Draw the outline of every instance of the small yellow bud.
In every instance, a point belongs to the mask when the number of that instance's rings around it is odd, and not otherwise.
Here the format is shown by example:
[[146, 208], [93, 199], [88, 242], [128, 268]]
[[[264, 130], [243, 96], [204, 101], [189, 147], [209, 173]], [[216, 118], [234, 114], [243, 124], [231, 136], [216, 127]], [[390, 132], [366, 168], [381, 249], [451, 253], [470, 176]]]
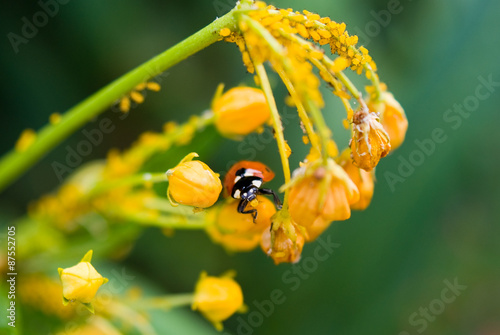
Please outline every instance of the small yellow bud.
[[136, 91], [132, 91], [131, 93], [130, 91], [130, 96], [133, 101], [137, 103], [143, 103], [144, 101], [144, 96], [140, 93]]
[[276, 210], [273, 202], [266, 198], [258, 196], [255, 200], [257, 204], [250, 203], [250, 206], [258, 210], [258, 215], [254, 224], [252, 216], [238, 213], [238, 201], [231, 199], [216, 207], [210, 210], [210, 215], [215, 216], [210, 220], [211, 224], [207, 226], [207, 233], [215, 243], [221, 244], [225, 248], [230, 251], [249, 251], [255, 248], [259, 243], [263, 230], [269, 230], [271, 223], [271, 217], [275, 214]]
[[155, 92], [160, 91], [161, 87], [159, 83], [155, 82], [148, 82], [147, 84], [146, 82], [146, 87], [148, 90], [155, 91]]
[[212, 108], [215, 115], [215, 125], [218, 131], [223, 135], [232, 138], [243, 136], [256, 131], [259, 127], [263, 126], [270, 116], [270, 111], [264, 94], [262, 90], [256, 88], [246, 87], [237, 87], [231, 89], [214, 101]]
[[37, 136], [36, 132], [32, 129], [25, 129], [21, 134], [15, 145], [15, 150], [19, 152], [23, 152], [27, 150], [35, 141]]
[[366, 171], [357, 167], [353, 164], [352, 160], [348, 153], [348, 148], [342, 155], [342, 159], [340, 163], [339, 163], [346, 172], [358, 189], [360, 197], [358, 201], [351, 204], [350, 208], [354, 210], [362, 210], [366, 209], [369, 205], [373, 196], [374, 190], [374, 180], [375, 178], [374, 171]]
[[196, 285], [192, 307], [193, 310], [199, 310], [206, 319], [213, 323], [218, 330], [222, 330], [222, 326], [221, 321], [224, 321], [236, 312], [244, 308], [243, 301], [243, 294], [241, 288], [237, 282], [228, 276], [217, 277], [209, 276], [203, 271]]
[[192, 161], [191, 159], [199, 155], [195, 153], [191, 153], [184, 158], [177, 166], [167, 171], [169, 186], [167, 194], [171, 202], [174, 206], [178, 203], [185, 205], [201, 208], [206, 208], [212, 206], [217, 200], [222, 190], [222, 185], [218, 174], [214, 173], [208, 165], [200, 161]]
[[230, 35], [231, 34], [231, 30], [230, 29], [226, 27], [226, 28], [221, 29], [219, 32], [219, 33], [222, 37], [226, 37]]
[[58, 113], [52, 113], [49, 117], [49, 122], [54, 125], [60, 123], [62, 116]]
[[84, 304], [89, 304], [94, 298], [100, 286], [109, 280], [103, 277], [102, 277], [90, 263], [92, 255], [92, 250], [90, 250], [78, 264], [72, 267], [63, 269], [61, 268], [58, 269], [63, 288], [63, 298], [65, 302], [80, 302]]

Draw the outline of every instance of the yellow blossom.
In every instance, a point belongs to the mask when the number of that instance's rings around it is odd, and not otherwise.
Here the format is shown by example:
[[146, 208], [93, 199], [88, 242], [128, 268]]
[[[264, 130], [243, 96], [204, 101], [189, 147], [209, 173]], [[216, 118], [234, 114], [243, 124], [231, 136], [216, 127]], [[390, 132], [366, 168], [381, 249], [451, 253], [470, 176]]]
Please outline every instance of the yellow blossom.
[[184, 158], [177, 166], [167, 171], [169, 186], [167, 194], [173, 205], [181, 204], [201, 208], [206, 208], [212, 206], [217, 200], [222, 190], [222, 185], [218, 174], [214, 173], [206, 164], [200, 161], [192, 161], [191, 159], [199, 155], [195, 153], [191, 153]]
[[244, 309], [243, 300], [243, 294], [241, 288], [237, 282], [229, 276], [223, 276], [219, 277], [209, 276], [203, 271], [196, 285], [192, 307], [193, 310], [197, 310], [219, 330], [222, 330], [222, 322], [238, 311]]
[[304, 227], [305, 229], [305, 242], [309, 242], [313, 241], [318, 237], [330, 226], [331, 222], [326, 219], [322, 217], [318, 217], [310, 226], [306, 227]]
[[349, 177], [353, 182], [356, 186], [359, 192], [359, 200], [351, 204], [350, 208], [354, 210], [362, 210], [366, 209], [369, 205], [373, 196], [374, 190], [374, 182], [375, 176], [374, 171], [366, 171], [357, 167], [353, 163], [347, 149], [342, 155], [340, 166], [345, 170]]
[[248, 87], [237, 87], [231, 89], [215, 100], [212, 107], [215, 117], [215, 125], [218, 131], [225, 136], [232, 138], [246, 135], [259, 129], [270, 118], [270, 111], [264, 93], [260, 89]]
[[[58, 269], [63, 288], [63, 300], [65, 303], [72, 302], [80, 302], [89, 305], [94, 298], [100, 286], [108, 281], [108, 279], [101, 276], [90, 263], [92, 255], [92, 250], [90, 250], [82, 259], [78, 264], [72, 267], [63, 269], [62, 267]], [[94, 311], [90, 304], [89, 310]]]
[[[206, 220], [212, 223], [207, 226], [206, 231], [214, 242], [221, 244], [229, 251], [248, 251], [254, 249], [259, 243], [263, 231], [268, 230], [271, 224], [271, 218], [276, 211], [275, 207], [272, 201], [264, 197], [257, 197], [258, 204], [255, 208], [259, 213], [255, 221], [251, 215], [244, 215], [237, 212], [238, 202], [234, 199], [229, 199], [220, 206], [211, 210], [211, 218]], [[252, 206], [251, 202], [248, 206]]]
[[408, 121], [402, 107], [390, 92], [383, 92], [379, 101], [375, 100], [370, 100], [368, 103], [368, 108], [372, 111], [380, 115], [380, 122], [390, 138], [391, 150], [395, 150], [403, 143], [408, 126]]
[[300, 168], [295, 172], [290, 185], [286, 186], [290, 188], [289, 203], [289, 210], [293, 220], [298, 224], [307, 228], [313, 224], [319, 217], [323, 218], [327, 222], [335, 220], [347, 220], [350, 216], [350, 205], [358, 201], [359, 195], [357, 188], [342, 168], [329, 159], [327, 166], [322, 165], [317, 162], [307, 164]]

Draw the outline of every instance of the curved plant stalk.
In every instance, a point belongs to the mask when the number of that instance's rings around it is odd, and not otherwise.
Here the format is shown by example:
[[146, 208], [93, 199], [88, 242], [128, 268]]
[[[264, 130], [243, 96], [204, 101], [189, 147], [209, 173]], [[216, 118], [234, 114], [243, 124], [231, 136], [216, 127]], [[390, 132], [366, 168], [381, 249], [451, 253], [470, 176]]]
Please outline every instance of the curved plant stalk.
[[243, 1], [231, 11], [184, 40], [117, 79], [72, 108], [62, 115], [58, 123], [47, 125], [37, 132], [35, 140], [29, 147], [22, 151], [12, 150], [3, 156], [0, 162], [0, 192], [44, 156], [50, 150], [87, 122], [101, 113], [138, 85], [156, 76], [190, 56], [221, 39], [218, 32], [223, 28], [236, 29], [237, 21], [235, 15], [238, 11], [248, 9], [250, 5], [249, 1]]

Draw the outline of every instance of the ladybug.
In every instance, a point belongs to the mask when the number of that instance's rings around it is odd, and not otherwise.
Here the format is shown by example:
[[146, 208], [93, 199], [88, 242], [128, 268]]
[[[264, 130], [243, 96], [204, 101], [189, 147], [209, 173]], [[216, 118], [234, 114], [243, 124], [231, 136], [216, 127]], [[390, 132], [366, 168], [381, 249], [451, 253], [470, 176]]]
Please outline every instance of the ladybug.
[[275, 175], [273, 171], [263, 163], [252, 161], [241, 161], [234, 164], [227, 173], [224, 180], [224, 186], [227, 193], [232, 197], [240, 200], [237, 211], [243, 214], [251, 214], [255, 223], [257, 216], [257, 210], [255, 209], [245, 210], [248, 203], [255, 199], [257, 195], [261, 194], [268, 195], [272, 195], [275, 203], [278, 209], [281, 209], [282, 205], [280, 200], [276, 193], [271, 189], [261, 188], [261, 185], [266, 182], [271, 181]]

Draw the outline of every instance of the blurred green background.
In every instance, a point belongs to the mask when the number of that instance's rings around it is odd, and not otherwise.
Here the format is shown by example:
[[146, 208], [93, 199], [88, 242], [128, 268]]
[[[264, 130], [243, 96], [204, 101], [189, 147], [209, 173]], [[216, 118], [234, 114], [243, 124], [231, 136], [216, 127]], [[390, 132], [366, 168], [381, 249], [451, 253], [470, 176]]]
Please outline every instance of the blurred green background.
[[[228, 254], [201, 232], [178, 232], [170, 239], [155, 229], [147, 229], [122, 264], [141, 276], [141, 283], [158, 291], [190, 292], [201, 269], [215, 275], [235, 268], [250, 312], [224, 322], [227, 334], [463, 334], [486, 335], [500, 334], [500, 154], [500, 109], [500, 23], [500, 2], [491, 0], [353, 0], [349, 1], [277, 0], [271, 3], [279, 7], [304, 8], [346, 23], [350, 33], [360, 34], [360, 42], [368, 47], [379, 68], [379, 75], [406, 110], [410, 125], [404, 145], [378, 165], [376, 192], [371, 206], [365, 212], [355, 212], [349, 221], [334, 223], [322, 236], [322, 240], [340, 244], [326, 260], [315, 261], [315, 251], [322, 243], [306, 244], [301, 264], [276, 266], [258, 249], [250, 253]], [[7, 38], [7, 32], [20, 33], [23, 16], [30, 17], [41, 9], [36, 2], [2, 2], [0, 13], [1, 40], [2, 112], [0, 153], [10, 150], [23, 128], [41, 128], [52, 112], [62, 112], [127, 71], [205, 26], [232, 6], [231, 1], [173, 1], [90, 0], [72, 1], [59, 7], [59, 12], [15, 53]], [[120, 120], [120, 114], [109, 110], [101, 116], [111, 118], [117, 128], [84, 160], [103, 159], [110, 148], [127, 148], [143, 130], [159, 131], [167, 120], [182, 121], [207, 109], [217, 84], [223, 82], [229, 87], [254, 81], [246, 72], [236, 46], [220, 42], [179, 64], [162, 76], [162, 91], [148, 95], [145, 103]], [[5, 223], [24, 214], [28, 203], [60, 185], [50, 163], [64, 161], [68, 146], [72, 148], [85, 137], [79, 130], [0, 195], [0, 219]], [[257, 151], [248, 140], [242, 143], [222, 139], [210, 128], [191, 145], [213, 169], [222, 173], [233, 160], [258, 159], [281, 171], [274, 141]], [[335, 98], [329, 95], [324, 112], [340, 146], [347, 146], [347, 135], [338, 122], [344, 114]], [[307, 154], [295, 116], [289, 116], [287, 127], [293, 167]], [[256, 304], [269, 299], [275, 289], [282, 290], [285, 301], [262, 314]], [[163, 171], [190, 149], [181, 147], [174, 155], [153, 162], [150, 170]], [[186, 316], [200, 327], [183, 333], [196, 334], [215, 333], [201, 316], [187, 312]], [[287, 116], [294, 112], [283, 104], [284, 88], [276, 85], [277, 104]], [[165, 316], [157, 312], [154, 317], [158, 326]], [[167, 326], [162, 333], [183, 334]], [[255, 135], [258, 146], [267, 141]], [[91, 121], [84, 129], [93, 129], [96, 123]], [[387, 16], [387, 7], [398, 10]], [[280, 182], [278, 177], [271, 186], [277, 188]], [[368, 82], [359, 79], [360, 88]]]

